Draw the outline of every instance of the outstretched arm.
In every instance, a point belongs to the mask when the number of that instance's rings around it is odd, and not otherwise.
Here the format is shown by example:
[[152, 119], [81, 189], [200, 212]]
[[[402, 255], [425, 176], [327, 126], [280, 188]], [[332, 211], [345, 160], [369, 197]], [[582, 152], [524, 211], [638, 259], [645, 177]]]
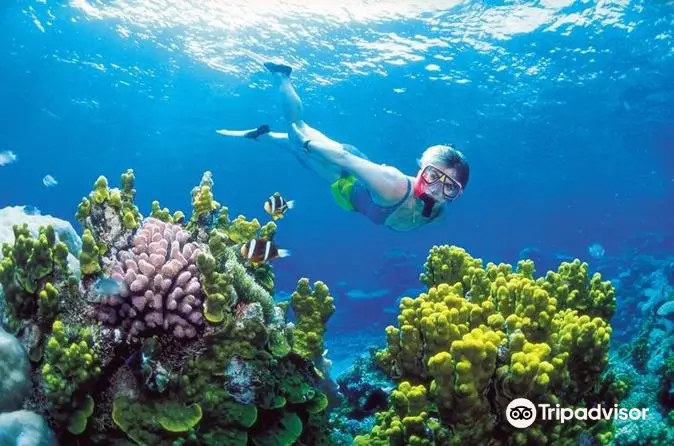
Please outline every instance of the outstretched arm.
[[352, 174], [365, 184], [372, 194], [374, 201], [383, 206], [391, 205], [401, 200], [407, 192], [407, 177], [397, 169], [393, 167], [377, 164], [346, 151], [341, 144], [329, 139], [319, 139], [303, 141], [303, 146], [310, 155], [316, 155]]

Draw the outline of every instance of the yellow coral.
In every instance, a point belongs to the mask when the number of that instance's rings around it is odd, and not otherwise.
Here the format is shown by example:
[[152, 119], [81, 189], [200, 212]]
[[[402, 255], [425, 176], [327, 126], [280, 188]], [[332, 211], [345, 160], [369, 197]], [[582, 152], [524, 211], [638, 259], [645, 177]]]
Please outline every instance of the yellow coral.
[[[557, 271], [535, 280], [533, 261], [520, 261], [514, 271], [511, 265], [490, 263], [483, 267], [481, 260], [472, 258], [461, 248], [435, 245], [430, 253], [420, 279], [430, 287], [416, 298], [405, 297], [401, 300], [397, 326], [386, 327], [387, 348], [376, 354], [378, 362], [390, 376], [404, 381], [423, 383], [438, 410], [445, 410], [443, 422], [466, 427], [453, 433], [455, 440], [470, 443], [484, 443], [494, 428], [491, 403], [485, 395], [491, 386], [505, 398], [517, 396], [556, 403], [563, 396], [573, 398], [586, 394], [597, 382], [606, 364], [611, 330], [608, 320], [615, 307], [614, 291], [609, 282], [603, 282], [598, 274], [589, 277], [587, 265], [578, 261], [562, 263]], [[413, 441], [403, 422], [389, 413], [378, 417], [379, 424], [367, 438], [375, 444], [382, 439]], [[525, 442], [554, 433], [535, 428], [520, 439]], [[396, 407], [395, 414], [401, 413], [401, 407]], [[411, 426], [419, 421], [410, 419]]]
[[128, 211], [126, 213], [125, 211], [123, 218], [123, 222], [125, 229], [134, 229], [138, 227], [138, 223], [132, 212]]
[[108, 203], [110, 204], [110, 206], [118, 210], [121, 209], [122, 205], [122, 198], [121, 194], [119, 190], [113, 190], [111, 191], [110, 191]]
[[391, 408], [386, 412], [377, 414], [378, 424], [369, 435], [357, 436], [354, 440], [354, 445], [411, 445], [430, 446], [434, 444], [433, 435], [427, 427], [429, 417], [428, 410], [427, 388], [422, 385], [413, 385], [406, 381], [399, 383], [398, 388], [391, 393]]
[[327, 322], [335, 310], [333, 297], [329, 295], [329, 289], [324, 283], [319, 281], [315, 282], [313, 290], [311, 289], [307, 278], [300, 278], [296, 290], [291, 296], [290, 304], [295, 314], [297, 323], [294, 333], [294, 341], [293, 350], [299, 354], [309, 359], [315, 360], [321, 357], [324, 351], [324, 336]]
[[108, 182], [106, 176], [99, 176], [94, 185], [94, 191], [92, 191], [90, 195], [91, 199], [94, 203], [101, 204], [105, 202], [109, 197]]

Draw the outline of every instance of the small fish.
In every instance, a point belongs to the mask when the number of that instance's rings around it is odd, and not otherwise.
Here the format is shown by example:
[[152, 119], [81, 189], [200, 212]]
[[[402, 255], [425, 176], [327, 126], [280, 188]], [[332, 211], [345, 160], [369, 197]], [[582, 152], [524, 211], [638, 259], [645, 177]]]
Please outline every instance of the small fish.
[[95, 285], [94, 288], [95, 293], [101, 296], [113, 296], [118, 295], [123, 292], [127, 285], [121, 280], [108, 277], [104, 277], [99, 279]]
[[283, 249], [278, 249], [276, 245], [273, 242], [260, 239], [253, 239], [241, 247], [241, 255], [255, 266], [278, 258], [290, 256], [290, 251]]
[[54, 178], [54, 177], [48, 174], [43, 178], [42, 182], [45, 187], [52, 187], [57, 185], [58, 183]]
[[17, 158], [16, 154], [12, 151], [2, 151], [4, 152], [0, 152], [0, 166], [4, 166], [12, 163], [16, 161], [18, 159]]
[[264, 206], [265, 211], [272, 216], [273, 219], [276, 220], [283, 217], [285, 213], [289, 209], [294, 208], [295, 203], [293, 200], [287, 201], [277, 192], [276, 192], [265, 201]]
[[588, 246], [588, 251], [591, 256], [596, 259], [603, 257], [605, 253], [605, 249], [604, 248], [601, 244], [597, 243], [592, 244]]

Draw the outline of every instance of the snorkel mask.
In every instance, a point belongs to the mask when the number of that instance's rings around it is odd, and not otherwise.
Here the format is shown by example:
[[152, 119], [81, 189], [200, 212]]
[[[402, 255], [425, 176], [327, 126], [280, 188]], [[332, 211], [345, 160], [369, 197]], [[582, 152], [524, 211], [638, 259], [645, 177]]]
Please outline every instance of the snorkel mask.
[[443, 171], [432, 165], [427, 165], [423, 170], [420, 176], [420, 180], [415, 185], [415, 194], [420, 200], [424, 202], [424, 208], [421, 214], [426, 218], [430, 217], [432, 209], [435, 204], [441, 197], [449, 201], [454, 201], [462, 194], [463, 188], [461, 184]]

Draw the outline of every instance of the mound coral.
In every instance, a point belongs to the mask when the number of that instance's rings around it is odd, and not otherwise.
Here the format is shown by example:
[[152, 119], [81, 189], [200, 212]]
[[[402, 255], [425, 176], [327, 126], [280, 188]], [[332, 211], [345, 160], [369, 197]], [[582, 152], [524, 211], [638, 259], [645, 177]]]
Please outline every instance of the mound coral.
[[171, 331], [176, 338], [188, 337], [193, 339], [204, 324], [201, 310], [202, 296], [197, 259], [201, 252], [197, 244], [188, 241], [190, 234], [177, 225], [163, 222], [152, 218], [147, 218], [133, 239], [133, 248], [118, 250], [116, 257], [107, 268], [108, 276], [123, 283], [121, 291], [118, 295], [108, 296], [104, 304], [98, 307], [97, 319], [107, 324], [120, 326], [123, 332], [135, 337], [157, 328]]
[[550, 272], [535, 280], [533, 261], [520, 261], [515, 272], [510, 265], [490, 263], [484, 268], [481, 260], [473, 258], [460, 248], [452, 246], [436, 246], [431, 250], [420, 278], [429, 290], [415, 298], [406, 297], [401, 300], [397, 326], [386, 327], [387, 347], [377, 354], [377, 360], [384, 371], [399, 384], [389, 410], [378, 414], [378, 424], [369, 435], [357, 437], [356, 444], [487, 444], [501, 438], [504, 444], [575, 444], [578, 435], [590, 433], [599, 441], [606, 442], [612, 437], [610, 427], [606, 423], [586, 424], [579, 422], [562, 425], [543, 421], [526, 430], [516, 431], [504, 419], [506, 404], [518, 397], [527, 398], [535, 403], [585, 407], [588, 401], [601, 401], [595, 390], [606, 367], [611, 329], [609, 321], [615, 308], [615, 296], [610, 282], [603, 282], [598, 274], [589, 277], [588, 265], [577, 260], [562, 264], [557, 272]]

